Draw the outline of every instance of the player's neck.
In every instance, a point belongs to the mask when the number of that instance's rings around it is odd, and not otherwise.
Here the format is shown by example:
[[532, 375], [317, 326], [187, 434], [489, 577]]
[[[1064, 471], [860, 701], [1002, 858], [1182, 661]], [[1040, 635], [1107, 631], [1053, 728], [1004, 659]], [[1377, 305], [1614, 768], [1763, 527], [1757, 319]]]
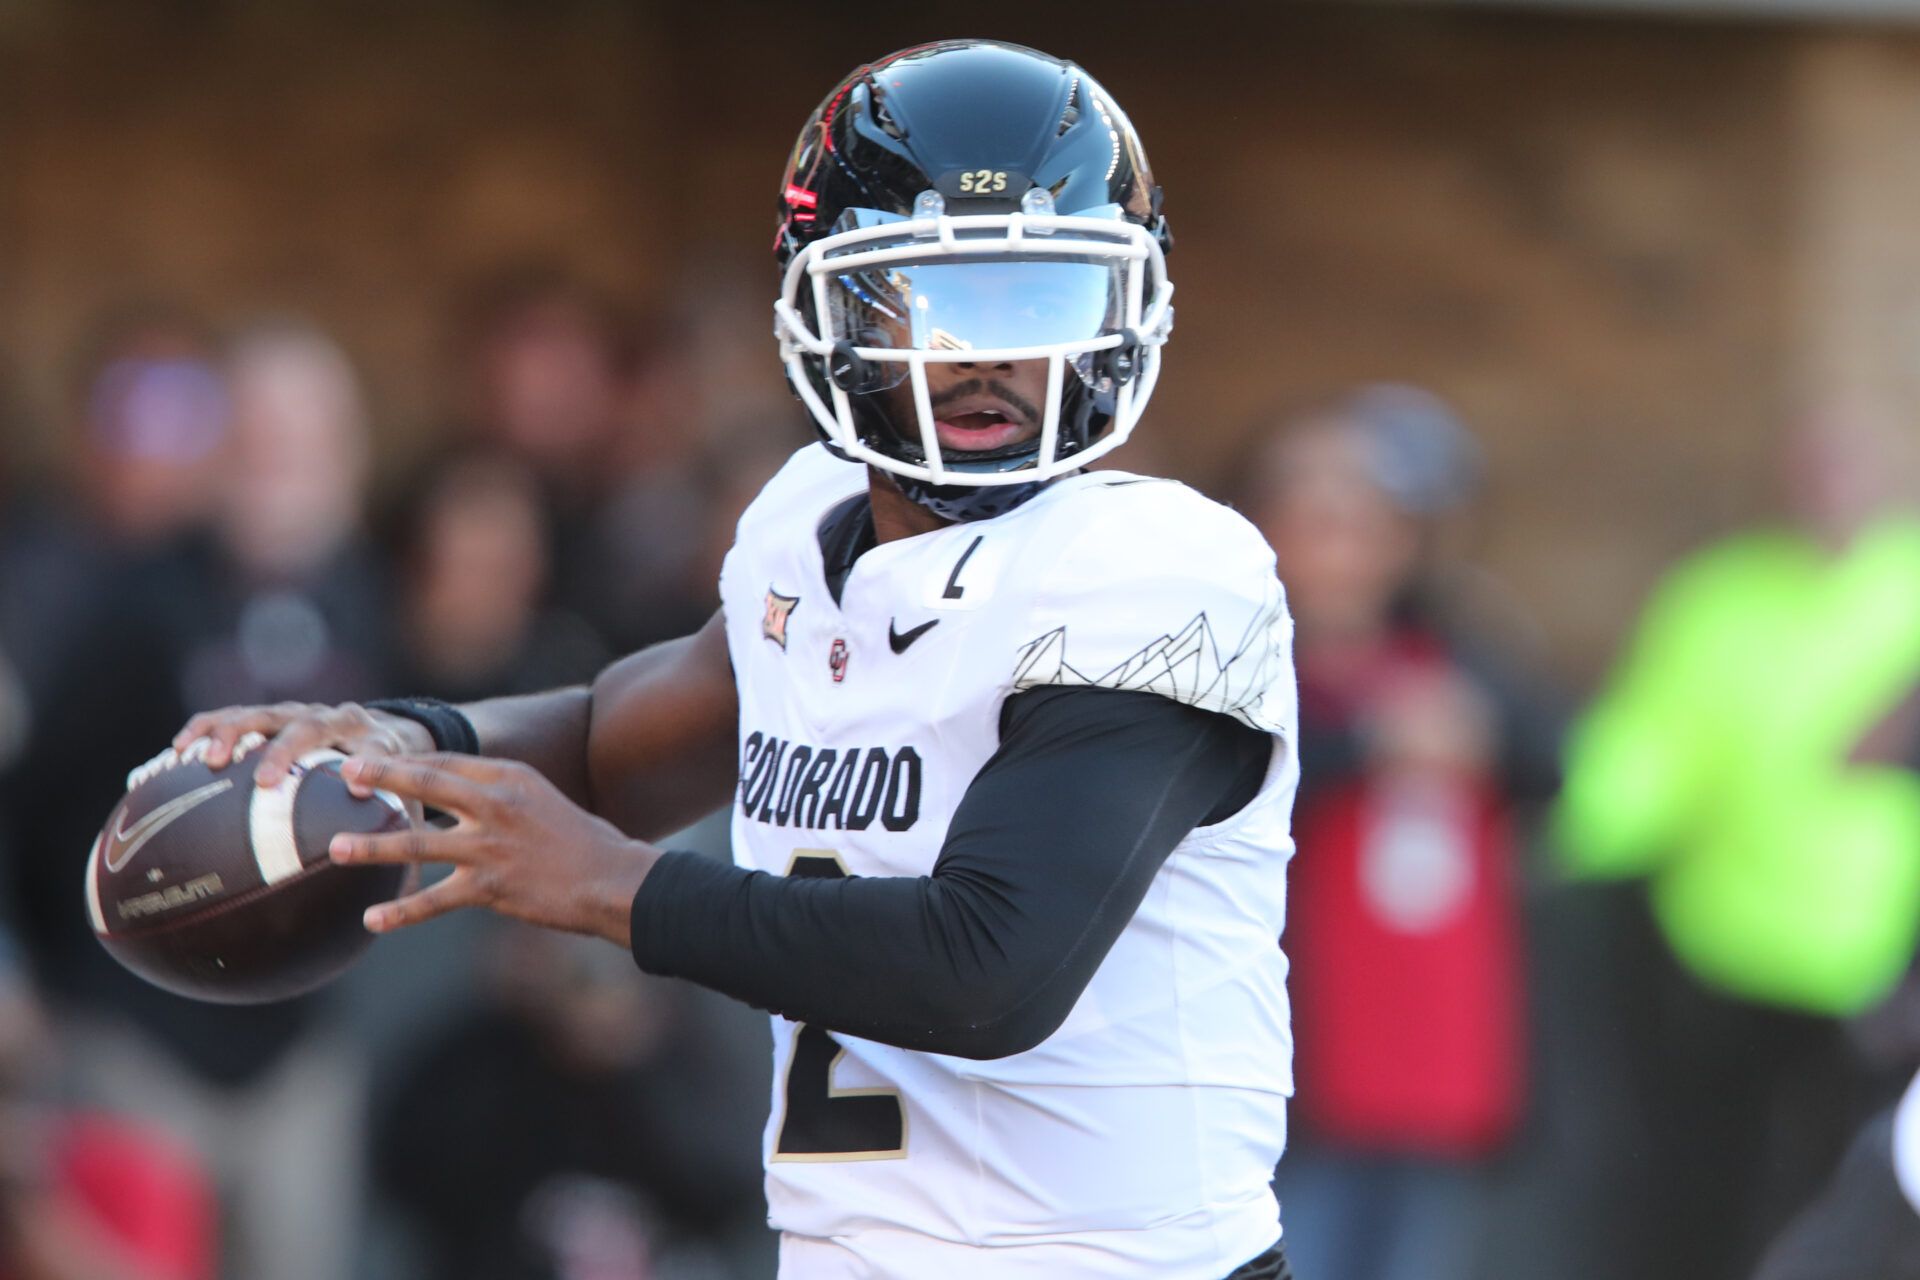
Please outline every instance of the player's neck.
[[907, 498], [884, 471], [869, 467], [869, 490], [875, 542], [881, 544], [937, 530], [951, 523]]

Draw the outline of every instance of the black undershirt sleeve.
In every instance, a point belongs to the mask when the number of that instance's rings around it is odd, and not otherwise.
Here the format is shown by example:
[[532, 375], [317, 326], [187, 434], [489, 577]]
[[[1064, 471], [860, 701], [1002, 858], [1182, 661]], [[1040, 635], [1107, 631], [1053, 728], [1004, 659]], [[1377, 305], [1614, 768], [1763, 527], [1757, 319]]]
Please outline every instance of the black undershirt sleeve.
[[669, 852], [656, 863], [632, 904], [634, 959], [647, 972], [683, 977], [797, 1021], [911, 1049], [976, 1058], [1002, 1057], [1034, 1047], [1057, 1029], [1134, 913], [1167, 855], [1194, 827], [1226, 819], [1257, 794], [1273, 748], [1270, 737], [1230, 719], [1141, 692], [1051, 687], [1019, 693], [1004, 705], [1001, 745], [962, 797], [930, 877], [789, 878], [734, 868], [697, 855]]

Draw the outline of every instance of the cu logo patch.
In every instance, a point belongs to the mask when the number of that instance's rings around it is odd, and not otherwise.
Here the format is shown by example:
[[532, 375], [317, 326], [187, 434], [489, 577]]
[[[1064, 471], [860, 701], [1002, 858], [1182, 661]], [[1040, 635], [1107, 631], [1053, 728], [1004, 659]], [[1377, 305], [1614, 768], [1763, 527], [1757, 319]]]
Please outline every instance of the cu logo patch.
[[848, 663], [849, 651], [844, 639], [836, 638], [832, 643], [829, 656], [829, 664], [834, 682], [838, 683], [844, 680]]

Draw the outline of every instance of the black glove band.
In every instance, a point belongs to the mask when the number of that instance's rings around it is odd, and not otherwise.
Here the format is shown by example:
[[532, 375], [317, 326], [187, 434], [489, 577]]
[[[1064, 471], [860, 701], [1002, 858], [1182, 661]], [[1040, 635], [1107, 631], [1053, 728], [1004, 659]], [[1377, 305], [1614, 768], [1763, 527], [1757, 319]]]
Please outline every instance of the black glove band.
[[452, 704], [431, 698], [398, 698], [371, 701], [363, 704], [368, 710], [383, 712], [411, 720], [427, 728], [438, 751], [480, 755], [480, 745], [477, 733], [468, 717]]

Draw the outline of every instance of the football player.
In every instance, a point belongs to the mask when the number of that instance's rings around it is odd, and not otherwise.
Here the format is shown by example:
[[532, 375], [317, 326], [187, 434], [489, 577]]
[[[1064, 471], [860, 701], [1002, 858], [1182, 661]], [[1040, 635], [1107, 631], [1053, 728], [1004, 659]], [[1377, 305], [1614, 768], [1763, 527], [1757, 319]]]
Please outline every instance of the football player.
[[[803, 128], [780, 190], [776, 324], [787, 374], [823, 438], [798, 452], [746, 510], [720, 579], [721, 609], [698, 634], [627, 657], [584, 688], [452, 708], [415, 699], [337, 708], [242, 708], [196, 716], [177, 741], [212, 736], [211, 764], [244, 732], [277, 734], [257, 769], [263, 785], [323, 745], [354, 752], [347, 776], [455, 815], [451, 828], [334, 841], [336, 861], [451, 863], [450, 877], [368, 914], [379, 933], [472, 905], [627, 945], [643, 970], [691, 979], [772, 1012], [777, 1062], [764, 1154], [783, 1277], [1133, 1277], [1253, 1280], [1287, 1275], [1270, 1175], [1284, 1142], [1291, 1051], [1281, 932], [1296, 756], [1290, 625], [1270, 550], [1244, 519], [1175, 482], [1083, 468], [1127, 439], [1152, 391], [1171, 323], [1167, 225], [1139, 138], [1113, 98], [1078, 66], [1009, 44], [955, 41], [915, 47], [858, 69], [833, 90]], [[736, 867], [647, 844], [730, 802]]]

